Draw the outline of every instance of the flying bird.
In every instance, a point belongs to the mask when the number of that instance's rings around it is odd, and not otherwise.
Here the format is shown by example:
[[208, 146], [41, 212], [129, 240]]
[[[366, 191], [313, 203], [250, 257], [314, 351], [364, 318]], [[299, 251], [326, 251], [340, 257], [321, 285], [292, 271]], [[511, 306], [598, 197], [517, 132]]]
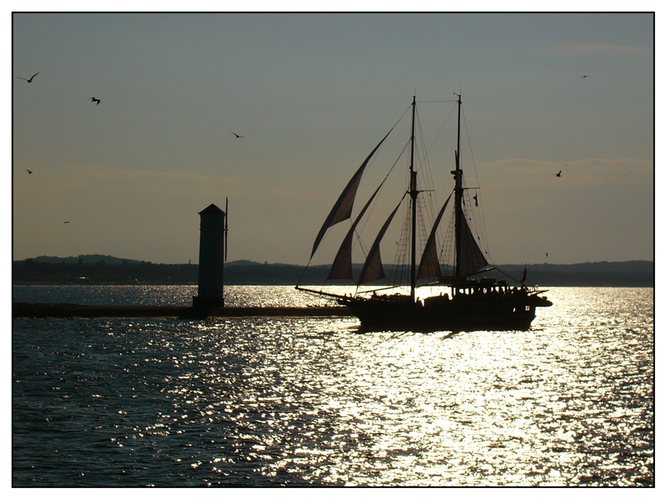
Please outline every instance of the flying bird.
[[38, 72], [37, 72], [29, 78], [19, 77], [16, 78], [21, 79], [27, 82], [28, 83], [32, 83], [33, 79], [40, 73]]
[[97, 106], [98, 105], [99, 105], [101, 101], [101, 100], [95, 97], [91, 97], [91, 102], [95, 102]]
[[26, 169], [26, 171], [28, 174], [32, 174], [33, 172], [32, 170]]
[[64, 224], [69, 224], [70, 222], [71, 221], [67, 220], [62, 223]]
[[245, 138], [245, 137], [234, 132], [231, 133], [238, 139], [239, 138]]
[[555, 174], [555, 176], [560, 177], [561, 177], [562, 171], [563, 170], [559, 170], [559, 172]]
[[578, 78], [581, 79], [592, 77], [591, 76], [591, 75], [583, 75]]

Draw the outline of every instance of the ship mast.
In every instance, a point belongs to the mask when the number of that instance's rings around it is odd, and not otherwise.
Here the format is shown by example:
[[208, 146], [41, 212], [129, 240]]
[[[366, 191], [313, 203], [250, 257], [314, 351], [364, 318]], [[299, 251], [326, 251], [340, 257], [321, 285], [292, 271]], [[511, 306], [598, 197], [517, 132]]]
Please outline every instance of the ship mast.
[[457, 136], [457, 144], [455, 152], [455, 170], [451, 171], [455, 180], [455, 252], [456, 256], [455, 275], [455, 282], [458, 282], [461, 274], [461, 242], [462, 220], [463, 216], [462, 207], [463, 188], [462, 177], [462, 172], [460, 164], [460, 138], [461, 116], [461, 94], [455, 94], [458, 98], [458, 113]]
[[411, 198], [411, 269], [410, 296], [412, 302], [415, 302], [416, 276], [416, 229], [417, 207], [417, 199], [418, 193], [416, 180], [417, 176], [414, 166], [415, 127], [416, 96], [413, 96], [412, 109], [411, 144], [410, 173], [410, 187], [409, 194]]

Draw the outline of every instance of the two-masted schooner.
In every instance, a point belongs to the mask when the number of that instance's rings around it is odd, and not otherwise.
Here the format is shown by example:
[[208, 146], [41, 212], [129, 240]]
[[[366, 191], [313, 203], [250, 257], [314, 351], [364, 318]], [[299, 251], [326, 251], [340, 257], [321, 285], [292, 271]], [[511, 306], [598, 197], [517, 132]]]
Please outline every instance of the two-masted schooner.
[[[535, 316], [536, 307], [549, 307], [552, 303], [541, 294], [545, 291], [525, 285], [526, 270], [515, 286], [493, 277], [483, 277], [484, 273], [497, 269], [489, 264], [474, 235], [464, 213], [465, 191], [461, 161], [461, 94], [455, 94], [458, 111], [455, 156], [455, 166], [451, 173], [454, 179], [454, 186], [435, 218], [429, 235], [418, 256], [417, 227], [419, 189], [415, 164], [415, 127], [416, 97], [411, 101], [412, 114], [408, 187], [398, 203], [381, 227], [367, 255], [359, 276], [354, 279], [352, 261], [352, 243], [357, 228], [383, 183], [375, 191], [354, 219], [341, 244], [328, 274], [327, 280], [356, 280], [358, 294], [347, 295], [307, 288], [297, 285], [297, 289], [331, 298], [344, 305], [361, 321], [364, 330], [446, 330], [459, 331], [482, 330], [524, 330], [529, 328]], [[396, 293], [359, 292], [359, 286], [375, 282], [386, 277], [380, 255], [380, 244], [401, 204], [407, 199], [410, 204], [408, 216], [410, 228], [408, 232], [409, 256], [407, 284], [397, 284]], [[391, 129], [370, 153], [347, 184], [323, 224], [315, 240], [311, 255], [312, 259], [328, 229], [342, 221], [351, 219], [356, 194], [366, 167], [373, 156], [391, 132]], [[453, 198], [453, 224], [454, 262], [443, 271], [439, 258], [437, 231], [444, 214]], [[418, 282], [425, 281], [434, 288], [444, 287], [445, 291], [423, 298], [417, 298]]]

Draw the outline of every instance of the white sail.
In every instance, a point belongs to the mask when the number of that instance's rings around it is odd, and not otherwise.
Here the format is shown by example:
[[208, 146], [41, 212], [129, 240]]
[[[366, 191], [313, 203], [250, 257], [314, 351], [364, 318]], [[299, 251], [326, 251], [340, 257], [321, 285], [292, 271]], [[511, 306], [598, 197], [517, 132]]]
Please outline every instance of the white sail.
[[400, 206], [405, 196], [404, 196], [389, 216], [382, 227], [375, 240], [370, 250], [361, 272], [358, 282], [358, 285], [360, 285], [380, 279], [385, 277], [380, 252], [380, 243], [397, 210]]
[[477, 272], [489, 265], [487, 260], [478, 245], [465, 217], [461, 217], [462, 224], [461, 235], [461, 254], [459, 276], [468, 276]]
[[327, 280], [338, 279], [353, 279], [352, 268], [352, 242], [355, 229], [378, 192], [384, 183], [385, 178], [367, 202], [352, 224], [337, 253], [329, 273]]
[[452, 195], [450, 194], [443, 205], [435, 220], [430, 234], [424, 249], [420, 263], [417, 275], [418, 278], [441, 278], [442, 274], [437, 254], [436, 233], [440, 222]]

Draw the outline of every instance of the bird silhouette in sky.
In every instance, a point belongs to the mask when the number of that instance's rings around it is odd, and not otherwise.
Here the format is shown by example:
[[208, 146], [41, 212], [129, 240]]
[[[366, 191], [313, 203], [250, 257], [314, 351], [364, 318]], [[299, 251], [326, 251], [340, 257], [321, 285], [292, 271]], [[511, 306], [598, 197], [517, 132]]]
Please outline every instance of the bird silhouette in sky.
[[554, 175], [557, 177], [561, 177], [562, 171], [563, 170], [559, 170], [559, 172]]
[[578, 78], [581, 79], [592, 77], [591, 76], [591, 75], [583, 75]]
[[32, 170], [28, 169], [26, 169], [26, 171], [28, 174], [32, 174], [33, 172]]
[[62, 223], [64, 224], [69, 224], [70, 222], [71, 221], [67, 220]]
[[33, 79], [40, 73], [38, 72], [37, 72], [29, 78], [19, 77], [16, 78], [21, 79], [27, 82], [28, 83], [32, 83]]
[[232, 132], [232, 133], [237, 139], [241, 138], [245, 138], [244, 136], [240, 135], [235, 132]]
[[96, 103], [96, 105], [99, 105], [101, 101], [101, 100], [95, 97], [91, 97], [90, 101]]

